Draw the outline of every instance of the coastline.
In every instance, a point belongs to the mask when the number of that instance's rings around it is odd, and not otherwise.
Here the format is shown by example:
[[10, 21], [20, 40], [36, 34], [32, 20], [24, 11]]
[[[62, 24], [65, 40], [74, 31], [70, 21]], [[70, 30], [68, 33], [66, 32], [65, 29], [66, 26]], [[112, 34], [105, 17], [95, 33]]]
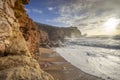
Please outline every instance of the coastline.
[[39, 48], [40, 52], [40, 53], [39, 57], [40, 56], [39, 60], [38, 60], [40, 65], [43, 70], [47, 72], [53, 76], [55, 80], [102, 80], [102, 79], [92, 75], [86, 73], [77, 68], [68, 62], [57, 53], [51, 49], [49, 48]]

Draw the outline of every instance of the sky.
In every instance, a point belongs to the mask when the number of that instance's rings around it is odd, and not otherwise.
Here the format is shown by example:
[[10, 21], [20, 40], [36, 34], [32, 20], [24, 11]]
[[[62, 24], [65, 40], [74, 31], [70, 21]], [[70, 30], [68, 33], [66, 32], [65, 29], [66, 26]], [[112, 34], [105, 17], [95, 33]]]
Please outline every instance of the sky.
[[119, 35], [120, 33], [120, 0], [30, 0], [30, 1], [29, 5], [25, 5], [26, 10], [28, 14], [34, 21], [51, 25], [62, 27], [66, 27], [73, 26], [77, 27], [81, 30], [83, 34], [86, 33], [89, 35]]

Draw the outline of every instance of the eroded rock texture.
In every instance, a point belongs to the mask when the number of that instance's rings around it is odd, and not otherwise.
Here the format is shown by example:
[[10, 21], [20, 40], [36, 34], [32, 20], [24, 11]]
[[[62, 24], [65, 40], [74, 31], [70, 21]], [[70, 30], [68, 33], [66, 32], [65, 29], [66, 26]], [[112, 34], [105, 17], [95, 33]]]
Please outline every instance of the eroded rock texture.
[[53, 77], [47, 73], [41, 70], [39, 65], [37, 61], [32, 57], [37, 51], [38, 53], [39, 37], [39, 31], [37, 31], [37, 27], [29, 17], [25, 14], [25, 10], [24, 9], [23, 4], [28, 4], [29, 2], [29, 0], [0, 0], [0, 80], [53, 80]]
[[11, 55], [22, 55], [20, 54], [30, 56], [30, 54], [25, 41], [22, 35], [22, 34], [19, 29], [20, 26], [17, 20], [14, 15], [14, 11], [13, 8], [15, 7], [14, 4], [15, 3], [14, 0], [3, 0], [3, 1], [1, 0], [0, 3], [2, 4], [0, 11], [0, 48], [1, 46], [0, 53], [1, 51], [0, 55], [2, 56]]
[[19, 55], [17, 56], [13, 56], [1, 57], [0, 60], [0, 80], [53, 80], [52, 76], [51, 76], [47, 73], [41, 70], [37, 61], [34, 59], [33, 58], [22, 55], [21, 56]]
[[21, 0], [17, 0], [15, 3], [15, 8], [14, 9], [15, 13], [15, 17], [16, 17], [20, 25], [20, 27], [19, 28], [22, 33], [23, 37], [24, 37], [26, 42], [27, 42], [27, 46], [32, 56], [40, 50], [38, 50], [39, 44], [40, 36], [39, 32], [40, 33], [38, 29], [36, 24], [34, 24], [34, 22], [29, 18], [27, 14], [24, 13], [26, 12], [23, 6], [23, 4], [29, 3], [28, 2], [28, 0], [26, 0], [26, 3], [25, 0], [19, 1]]

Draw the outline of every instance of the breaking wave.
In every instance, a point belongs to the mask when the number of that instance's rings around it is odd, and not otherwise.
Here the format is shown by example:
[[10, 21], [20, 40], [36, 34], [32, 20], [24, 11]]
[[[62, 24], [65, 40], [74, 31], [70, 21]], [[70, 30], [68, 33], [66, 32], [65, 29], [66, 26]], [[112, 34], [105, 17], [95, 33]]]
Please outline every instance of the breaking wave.
[[66, 39], [66, 43], [65, 41], [64, 46], [58, 48], [54, 48], [54, 50], [55, 50], [63, 57], [69, 62], [78, 68], [85, 72], [96, 76], [101, 77], [106, 80], [120, 80], [120, 40], [118, 39], [108, 38], [98, 37], [100, 38], [92, 37], [87, 37], [89, 38], [85, 37], [87, 38], [73, 39]]

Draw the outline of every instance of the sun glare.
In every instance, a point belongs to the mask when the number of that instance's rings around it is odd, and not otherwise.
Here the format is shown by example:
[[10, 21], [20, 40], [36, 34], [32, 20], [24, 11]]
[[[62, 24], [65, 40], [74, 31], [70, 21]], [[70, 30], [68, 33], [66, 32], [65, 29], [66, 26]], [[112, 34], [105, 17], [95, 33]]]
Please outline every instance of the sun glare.
[[113, 32], [117, 29], [116, 28], [120, 22], [120, 19], [112, 18], [109, 19], [104, 23], [105, 31], [109, 32]]

